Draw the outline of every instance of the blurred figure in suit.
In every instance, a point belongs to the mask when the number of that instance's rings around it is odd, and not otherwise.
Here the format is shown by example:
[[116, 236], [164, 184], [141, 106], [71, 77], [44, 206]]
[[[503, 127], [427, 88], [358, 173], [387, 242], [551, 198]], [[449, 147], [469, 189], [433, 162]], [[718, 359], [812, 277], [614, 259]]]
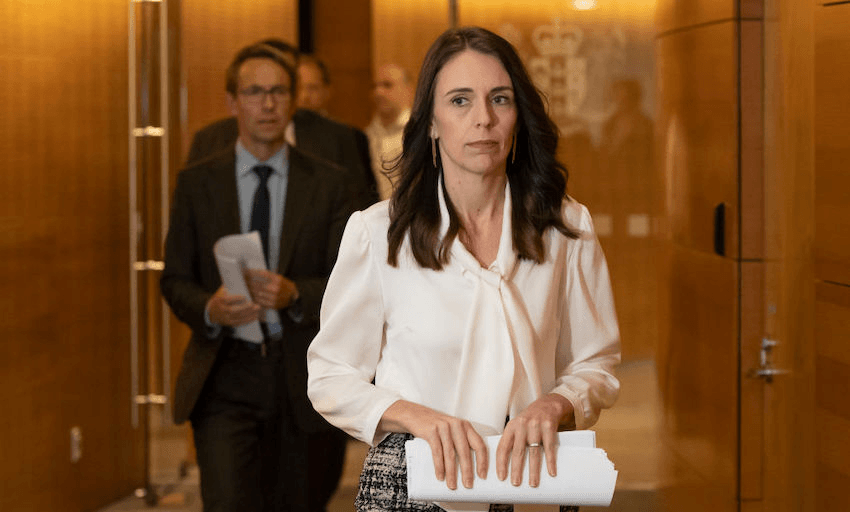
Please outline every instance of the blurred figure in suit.
[[365, 131], [369, 141], [369, 148], [372, 159], [372, 168], [378, 188], [380, 199], [389, 199], [393, 188], [388, 171], [392, 166], [392, 162], [401, 154], [403, 133], [404, 128], [410, 116], [412, 99], [411, 77], [405, 69], [395, 64], [385, 64], [376, 70], [373, 88], [374, 116]]
[[[303, 108], [297, 108], [292, 116], [292, 120], [285, 132], [287, 142], [312, 155], [330, 161], [348, 171], [351, 176], [352, 193], [355, 209], [364, 209], [378, 200], [378, 189], [371, 168], [368, 145], [364, 133], [355, 128], [329, 119], [314, 111]], [[229, 117], [214, 122], [196, 132], [193, 138], [187, 159], [187, 165], [209, 156], [225, 148], [237, 140], [238, 132], [236, 117]], [[299, 55], [297, 49], [285, 42], [274, 38], [258, 41], [280, 51], [297, 66]]]
[[332, 93], [330, 74], [326, 64], [320, 59], [313, 55], [301, 54], [298, 60], [298, 91], [296, 103], [297, 108], [312, 110], [326, 117], [331, 117], [327, 110], [327, 105]]
[[[335, 491], [342, 469], [348, 436], [321, 419], [306, 398], [306, 350], [318, 329], [318, 310], [326, 283], [336, 257], [343, 228], [353, 210], [351, 174], [333, 163], [314, 157], [286, 143], [285, 132], [291, 126], [297, 82], [294, 61], [268, 44], [257, 44], [241, 49], [227, 71], [227, 106], [235, 116], [204, 132], [210, 137], [195, 137], [195, 157], [179, 175], [174, 195], [165, 250], [165, 266], [160, 281], [162, 293], [175, 315], [192, 329], [175, 388], [174, 422], [191, 421], [201, 478], [204, 512], [323, 511]], [[269, 270], [245, 270], [249, 296], [232, 295], [223, 285], [212, 250], [222, 236], [259, 231]], [[254, 332], [242, 327], [259, 320], [262, 330]], [[224, 137], [233, 124], [235, 135]]]
[[[599, 151], [601, 180], [612, 185], [609, 192], [621, 211], [631, 214], [653, 214], [658, 204], [653, 191], [660, 190], [654, 180], [654, 122], [642, 111], [642, 86], [637, 79], [620, 79], [613, 82], [610, 87], [613, 112], [603, 125]], [[615, 226], [628, 226], [628, 219], [614, 219]]]

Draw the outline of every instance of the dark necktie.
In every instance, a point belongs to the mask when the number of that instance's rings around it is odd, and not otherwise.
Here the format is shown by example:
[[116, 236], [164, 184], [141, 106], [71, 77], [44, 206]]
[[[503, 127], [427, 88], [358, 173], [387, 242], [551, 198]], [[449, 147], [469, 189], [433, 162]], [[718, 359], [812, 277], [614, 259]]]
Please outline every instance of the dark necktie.
[[263, 249], [267, 265], [269, 261], [269, 237], [270, 215], [270, 196], [267, 184], [269, 176], [274, 171], [271, 167], [263, 165], [257, 165], [252, 170], [259, 176], [259, 183], [255, 193], [253, 202], [250, 228], [259, 232], [262, 241]]

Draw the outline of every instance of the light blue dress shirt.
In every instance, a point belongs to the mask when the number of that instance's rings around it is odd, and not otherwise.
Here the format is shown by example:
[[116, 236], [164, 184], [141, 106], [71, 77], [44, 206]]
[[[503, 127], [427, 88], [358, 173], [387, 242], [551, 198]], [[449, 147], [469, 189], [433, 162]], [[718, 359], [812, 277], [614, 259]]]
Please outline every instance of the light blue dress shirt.
[[[269, 240], [268, 257], [269, 270], [276, 273], [278, 267], [282, 227], [288, 181], [288, 145], [284, 145], [278, 152], [266, 161], [260, 161], [244, 147], [240, 140], [236, 142], [236, 174], [240, 215], [240, 225], [242, 233], [248, 233], [250, 229], [253, 201], [259, 182], [259, 177], [252, 169], [258, 165], [265, 165], [270, 167], [274, 170], [269, 176], [267, 184], [270, 196]], [[270, 334], [275, 335], [279, 334], [281, 329], [279, 316], [277, 310], [271, 309], [265, 313]]]
[[[253, 201], [259, 182], [259, 177], [252, 169], [259, 164], [269, 166], [273, 171], [269, 176], [267, 183], [270, 196], [269, 240], [268, 257], [269, 270], [277, 274], [280, 246], [289, 170], [288, 148], [286, 144], [274, 155], [265, 161], [260, 161], [244, 147], [240, 140], [236, 142], [236, 163], [235, 168], [240, 219], [240, 228], [242, 233], [248, 233], [250, 230]], [[278, 335], [281, 331], [281, 323], [277, 310], [271, 309], [265, 311], [265, 320], [271, 335]], [[208, 326], [208, 334], [212, 337], [217, 336], [221, 326], [210, 322], [208, 309], [205, 313], [205, 319]]]

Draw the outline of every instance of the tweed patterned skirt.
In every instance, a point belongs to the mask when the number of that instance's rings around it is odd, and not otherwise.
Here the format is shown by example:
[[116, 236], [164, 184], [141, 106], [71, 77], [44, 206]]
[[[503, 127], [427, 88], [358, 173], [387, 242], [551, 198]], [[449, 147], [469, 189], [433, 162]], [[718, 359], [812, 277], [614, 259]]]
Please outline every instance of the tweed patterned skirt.
[[[407, 480], [404, 443], [414, 437], [409, 434], [396, 433], [389, 436], [377, 446], [370, 448], [365, 460], [359, 483], [359, 488], [355, 503], [356, 511], [361, 512], [443, 512], [443, 509], [432, 503], [408, 500], [406, 485]], [[513, 505], [492, 504], [489, 512], [513, 512]], [[560, 512], [577, 512], [579, 507], [571, 506], [560, 506]]]

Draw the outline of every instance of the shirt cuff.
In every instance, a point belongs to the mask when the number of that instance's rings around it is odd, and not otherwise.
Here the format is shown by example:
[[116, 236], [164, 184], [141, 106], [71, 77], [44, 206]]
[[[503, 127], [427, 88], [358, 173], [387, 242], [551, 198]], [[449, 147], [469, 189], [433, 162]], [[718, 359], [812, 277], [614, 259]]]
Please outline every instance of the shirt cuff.
[[287, 315], [289, 316], [291, 320], [297, 324], [303, 323], [305, 317], [302, 305], [301, 297], [299, 296], [286, 310]]
[[222, 329], [222, 325], [211, 323], [209, 311], [207, 306], [204, 311], [204, 319], [206, 327], [206, 336], [211, 339], [218, 337]]

